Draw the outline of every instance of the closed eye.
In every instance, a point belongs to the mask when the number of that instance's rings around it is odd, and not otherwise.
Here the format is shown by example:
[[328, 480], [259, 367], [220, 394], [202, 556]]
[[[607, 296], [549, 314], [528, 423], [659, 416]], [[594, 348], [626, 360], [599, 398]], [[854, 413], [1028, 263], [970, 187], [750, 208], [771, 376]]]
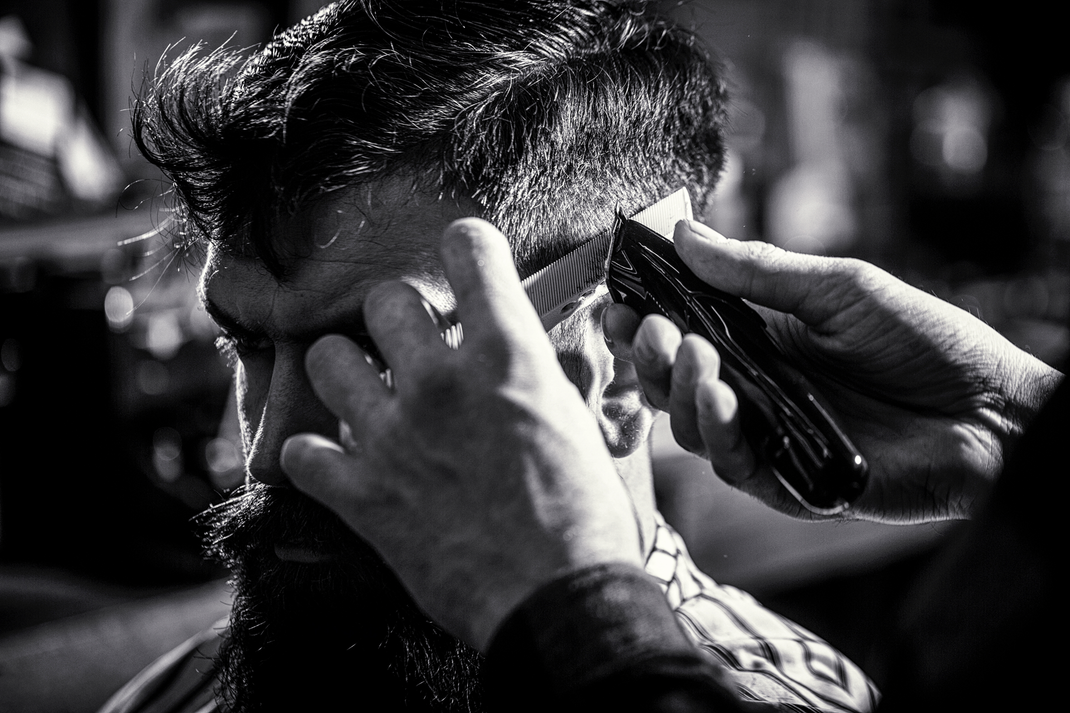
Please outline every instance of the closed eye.
[[215, 345], [218, 351], [225, 359], [230, 367], [234, 367], [238, 361], [257, 354], [261, 354], [273, 349], [273, 342], [261, 332], [252, 330], [241, 324], [215, 305], [210, 299], [206, 299], [204, 305], [208, 314], [219, 330], [219, 335], [215, 341]]
[[265, 337], [254, 337], [250, 335], [240, 335], [229, 332], [222, 328], [220, 335], [216, 338], [215, 345], [218, 351], [223, 357], [228, 365], [233, 368], [240, 361], [273, 349], [273, 342]]

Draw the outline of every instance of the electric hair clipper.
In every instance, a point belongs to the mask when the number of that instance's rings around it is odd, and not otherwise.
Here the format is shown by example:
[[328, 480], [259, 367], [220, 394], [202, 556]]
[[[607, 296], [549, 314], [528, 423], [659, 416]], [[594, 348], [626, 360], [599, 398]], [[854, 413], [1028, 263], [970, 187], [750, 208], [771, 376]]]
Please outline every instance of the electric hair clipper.
[[[782, 484], [808, 509], [819, 514], [833, 514], [844, 510], [863, 492], [867, 479], [867, 463], [815, 397], [815, 390], [798, 370], [790, 365], [759, 314], [739, 298], [706, 285], [680, 259], [670, 238], [672, 229], [657, 231], [648, 226], [658, 218], [640, 214], [630, 220], [621, 216], [616, 227], [608, 265], [607, 284], [614, 301], [630, 306], [642, 315], [657, 313], [671, 319], [682, 332], [699, 334], [715, 345], [722, 359], [721, 378], [732, 387], [739, 398], [741, 425], [749, 444], [770, 463]], [[677, 210], [669, 225], [682, 217]], [[685, 190], [683, 199], [690, 206]]]

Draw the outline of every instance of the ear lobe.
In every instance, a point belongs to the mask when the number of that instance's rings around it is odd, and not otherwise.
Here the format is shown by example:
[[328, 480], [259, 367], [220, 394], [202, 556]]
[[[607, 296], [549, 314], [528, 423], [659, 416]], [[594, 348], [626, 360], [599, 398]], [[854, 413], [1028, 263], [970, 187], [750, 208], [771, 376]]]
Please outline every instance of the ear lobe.
[[575, 315], [552, 331], [551, 338], [557, 352], [559, 361], [566, 375], [578, 389], [597, 420], [608, 448], [613, 457], [619, 459], [632, 455], [647, 442], [654, 418], [653, 409], [646, 403], [633, 364], [611, 355], [602, 335], [600, 317], [596, 309], [592, 313]]
[[633, 454], [647, 442], [654, 422], [654, 412], [642, 396], [642, 392], [632, 364], [613, 357], [610, 361], [613, 373], [608, 382], [599, 390], [596, 402], [591, 404], [609, 451], [614, 458], [625, 458]]

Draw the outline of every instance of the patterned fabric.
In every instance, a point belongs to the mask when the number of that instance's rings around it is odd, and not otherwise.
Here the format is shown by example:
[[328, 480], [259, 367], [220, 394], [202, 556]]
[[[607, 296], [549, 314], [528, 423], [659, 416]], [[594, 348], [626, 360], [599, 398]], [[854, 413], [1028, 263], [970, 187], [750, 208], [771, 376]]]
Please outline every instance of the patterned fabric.
[[749, 595], [733, 587], [719, 584], [697, 569], [687, 552], [683, 539], [656, 512], [657, 526], [654, 544], [644, 569], [661, 584], [679, 621], [703, 651], [727, 671], [744, 699], [777, 703], [789, 711], [873, 711], [880, 696], [874, 685], [857, 666], [813, 633], [765, 608]]

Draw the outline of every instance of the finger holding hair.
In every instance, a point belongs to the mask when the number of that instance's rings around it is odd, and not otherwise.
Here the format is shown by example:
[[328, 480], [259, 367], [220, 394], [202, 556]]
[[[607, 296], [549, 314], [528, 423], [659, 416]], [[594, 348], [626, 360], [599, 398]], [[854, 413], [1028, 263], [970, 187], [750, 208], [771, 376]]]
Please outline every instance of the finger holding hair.
[[315, 341], [305, 354], [305, 368], [315, 394], [336, 417], [347, 422], [354, 430], [361, 431], [369, 420], [377, 419], [392, 396], [391, 391], [383, 382], [376, 367], [369, 363], [366, 354], [356, 343], [344, 336], [333, 334], [324, 336]]
[[366, 327], [387, 365], [392, 370], [396, 387], [403, 388], [410, 382], [406, 375], [421, 372], [441, 358], [450, 351], [443, 340], [430, 305], [414, 287], [405, 283], [392, 281], [378, 285], [368, 294], [363, 307]]
[[465, 344], [485, 339], [497, 339], [501, 337], [523, 343], [539, 343], [530, 336], [544, 334], [541, 321], [520, 283], [507, 240], [492, 224], [477, 218], [463, 218], [451, 223], [444, 232], [440, 251], [444, 272], [457, 298], [457, 313], [465, 328]]

